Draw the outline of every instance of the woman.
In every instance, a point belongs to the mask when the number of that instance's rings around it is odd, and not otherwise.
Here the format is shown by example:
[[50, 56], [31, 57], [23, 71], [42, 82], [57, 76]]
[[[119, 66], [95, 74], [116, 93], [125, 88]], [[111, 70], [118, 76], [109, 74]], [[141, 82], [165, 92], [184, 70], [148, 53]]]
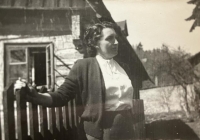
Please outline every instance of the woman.
[[[50, 93], [45, 93], [41, 94], [31, 88], [30, 92], [34, 94], [27, 94], [27, 100], [31, 102], [45, 106], [58, 107], [66, 105], [68, 101], [76, 97], [77, 101], [77, 111], [83, 123], [86, 136], [88, 140], [127, 140], [131, 139], [133, 133], [131, 112], [132, 104], [133, 88], [130, 80], [127, 75], [128, 71], [128, 67], [122, 64], [120, 64], [113, 59], [118, 53], [118, 43], [116, 39], [115, 24], [106, 22], [96, 24], [88, 29], [85, 34], [84, 39], [86, 45], [86, 49], [88, 53], [91, 57], [80, 60], [76, 62], [69, 74], [66, 78], [65, 82], [59, 87], [57, 91]], [[25, 87], [25, 83], [18, 80], [15, 85], [15, 89], [20, 89], [21, 87]]]

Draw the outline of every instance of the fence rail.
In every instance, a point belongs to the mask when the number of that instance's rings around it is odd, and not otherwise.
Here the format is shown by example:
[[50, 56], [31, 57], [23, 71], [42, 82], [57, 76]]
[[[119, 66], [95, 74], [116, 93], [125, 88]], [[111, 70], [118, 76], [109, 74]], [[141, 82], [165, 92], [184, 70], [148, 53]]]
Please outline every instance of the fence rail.
[[[23, 90], [17, 91], [14, 95], [13, 84], [12, 84], [4, 90], [3, 95], [3, 125], [2, 125], [3, 131], [0, 131], [0, 136], [1, 140], [74, 140], [78, 139], [78, 135], [77, 130], [79, 127], [79, 119], [76, 112], [76, 101], [74, 100], [70, 101], [66, 106], [58, 108], [49, 108], [29, 103], [25, 101], [25, 95]], [[132, 108], [134, 122], [133, 126], [134, 130], [134, 139], [145, 139], [145, 124], [143, 100], [133, 99], [133, 110]], [[0, 120], [0, 125], [2, 123]]]

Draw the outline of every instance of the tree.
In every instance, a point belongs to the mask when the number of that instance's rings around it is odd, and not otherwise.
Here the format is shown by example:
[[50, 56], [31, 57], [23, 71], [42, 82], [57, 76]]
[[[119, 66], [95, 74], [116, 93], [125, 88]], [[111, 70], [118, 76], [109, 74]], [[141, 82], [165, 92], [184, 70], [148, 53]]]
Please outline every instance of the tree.
[[188, 100], [188, 94], [187, 86], [192, 83], [193, 77], [194, 75], [192, 71], [192, 67], [191, 66], [187, 60], [188, 59], [190, 55], [184, 51], [180, 48], [176, 50], [169, 50], [169, 47], [167, 46], [162, 46], [165, 48], [161, 50], [166, 54], [165, 60], [161, 60], [164, 62], [160, 63], [159, 63], [161, 70], [163, 74], [165, 73], [172, 78], [173, 85], [180, 85], [180, 86], [182, 89], [184, 94], [183, 96], [184, 106], [184, 110], [187, 117], [187, 118], [191, 118], [191, 113]]
[[187, 17], [186, 21], [194, 20], [194, 22], [190, 30], [191, 33], [195, 28], [195, 27], [200, 26], [200, 0], [191, 0], [187, 3], [190, 4], [195, 4], [196, 5], [194, 9], [193, 10], [192, 14], [188, 19]]

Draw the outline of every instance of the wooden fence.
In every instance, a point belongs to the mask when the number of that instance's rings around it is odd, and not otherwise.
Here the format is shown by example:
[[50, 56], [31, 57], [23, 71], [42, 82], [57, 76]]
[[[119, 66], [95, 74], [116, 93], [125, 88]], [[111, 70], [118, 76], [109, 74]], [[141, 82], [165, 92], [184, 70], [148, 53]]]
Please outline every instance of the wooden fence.
[[[60, 108], [48, 108], [30, 103], [29, 103], [24, 100], [24, 96], [23, 92], [17, 91], [19, 92], [14, 93], [13, 84], [5, 89], [3, 93], [3, 124], [0, 122], [2, 130], [0, 134], [0, 138], [3, 140], [74, 140], [78, 139], [77, 129], [79, 128], [79, 119], [76, 113], [75, 100], [69, 102], [68, 105]], [[133, 102], [133, 118], [134, 122], [133, 126], [134, 130], [134, 139], [145, 139], [145, 125], [144, 110], [143, 101], [134, 99]]]

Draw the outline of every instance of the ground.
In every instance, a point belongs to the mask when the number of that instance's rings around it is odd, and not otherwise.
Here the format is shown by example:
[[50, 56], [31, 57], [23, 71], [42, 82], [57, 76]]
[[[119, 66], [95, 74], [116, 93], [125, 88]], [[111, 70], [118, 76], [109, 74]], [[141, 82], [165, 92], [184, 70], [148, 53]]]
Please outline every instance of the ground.
[[[193, 87], [192, 85], [188, 85], [188, 99], [190, 108], [192, 112], [192, 119], [189, 120], [185, 115], [183, 109], [184, 109], [183, 98], [183, 91], [180, 86], [174, 86], [174, 88], [171, 92], [171, 87], [162, 87], [150, 89], [148, 89], [140, 91], [140, 96], [141, 98], [144, 102], [145, 118], [146, 122], [146, 138], [150, 140], [184, 140], [200, 140], [200, 118], [198, 118], [196, 114], [195, 116], [193, 101], [194, 101]], [[164, 104], [167, 102], [169, 104]], [[168, 106], [169, 110], [167, 108]], [[169, 99], [168, 97], [169, 94]], [[162, 98], [165, 97], [167, 98]]]
[[146, 137], [147, 139], [151, 139], [158, 140], [156, 139], [163, 140], [175, 140], [173, 139], [180, 140], [200, 140], [200, 119], [196, 117], [195, 116], [193, 120], [188, 120], [184, 114], [183, 112], [179, 111], [180, 112], [162, 113], [154, 114], [150, 115], [146, 115]]

